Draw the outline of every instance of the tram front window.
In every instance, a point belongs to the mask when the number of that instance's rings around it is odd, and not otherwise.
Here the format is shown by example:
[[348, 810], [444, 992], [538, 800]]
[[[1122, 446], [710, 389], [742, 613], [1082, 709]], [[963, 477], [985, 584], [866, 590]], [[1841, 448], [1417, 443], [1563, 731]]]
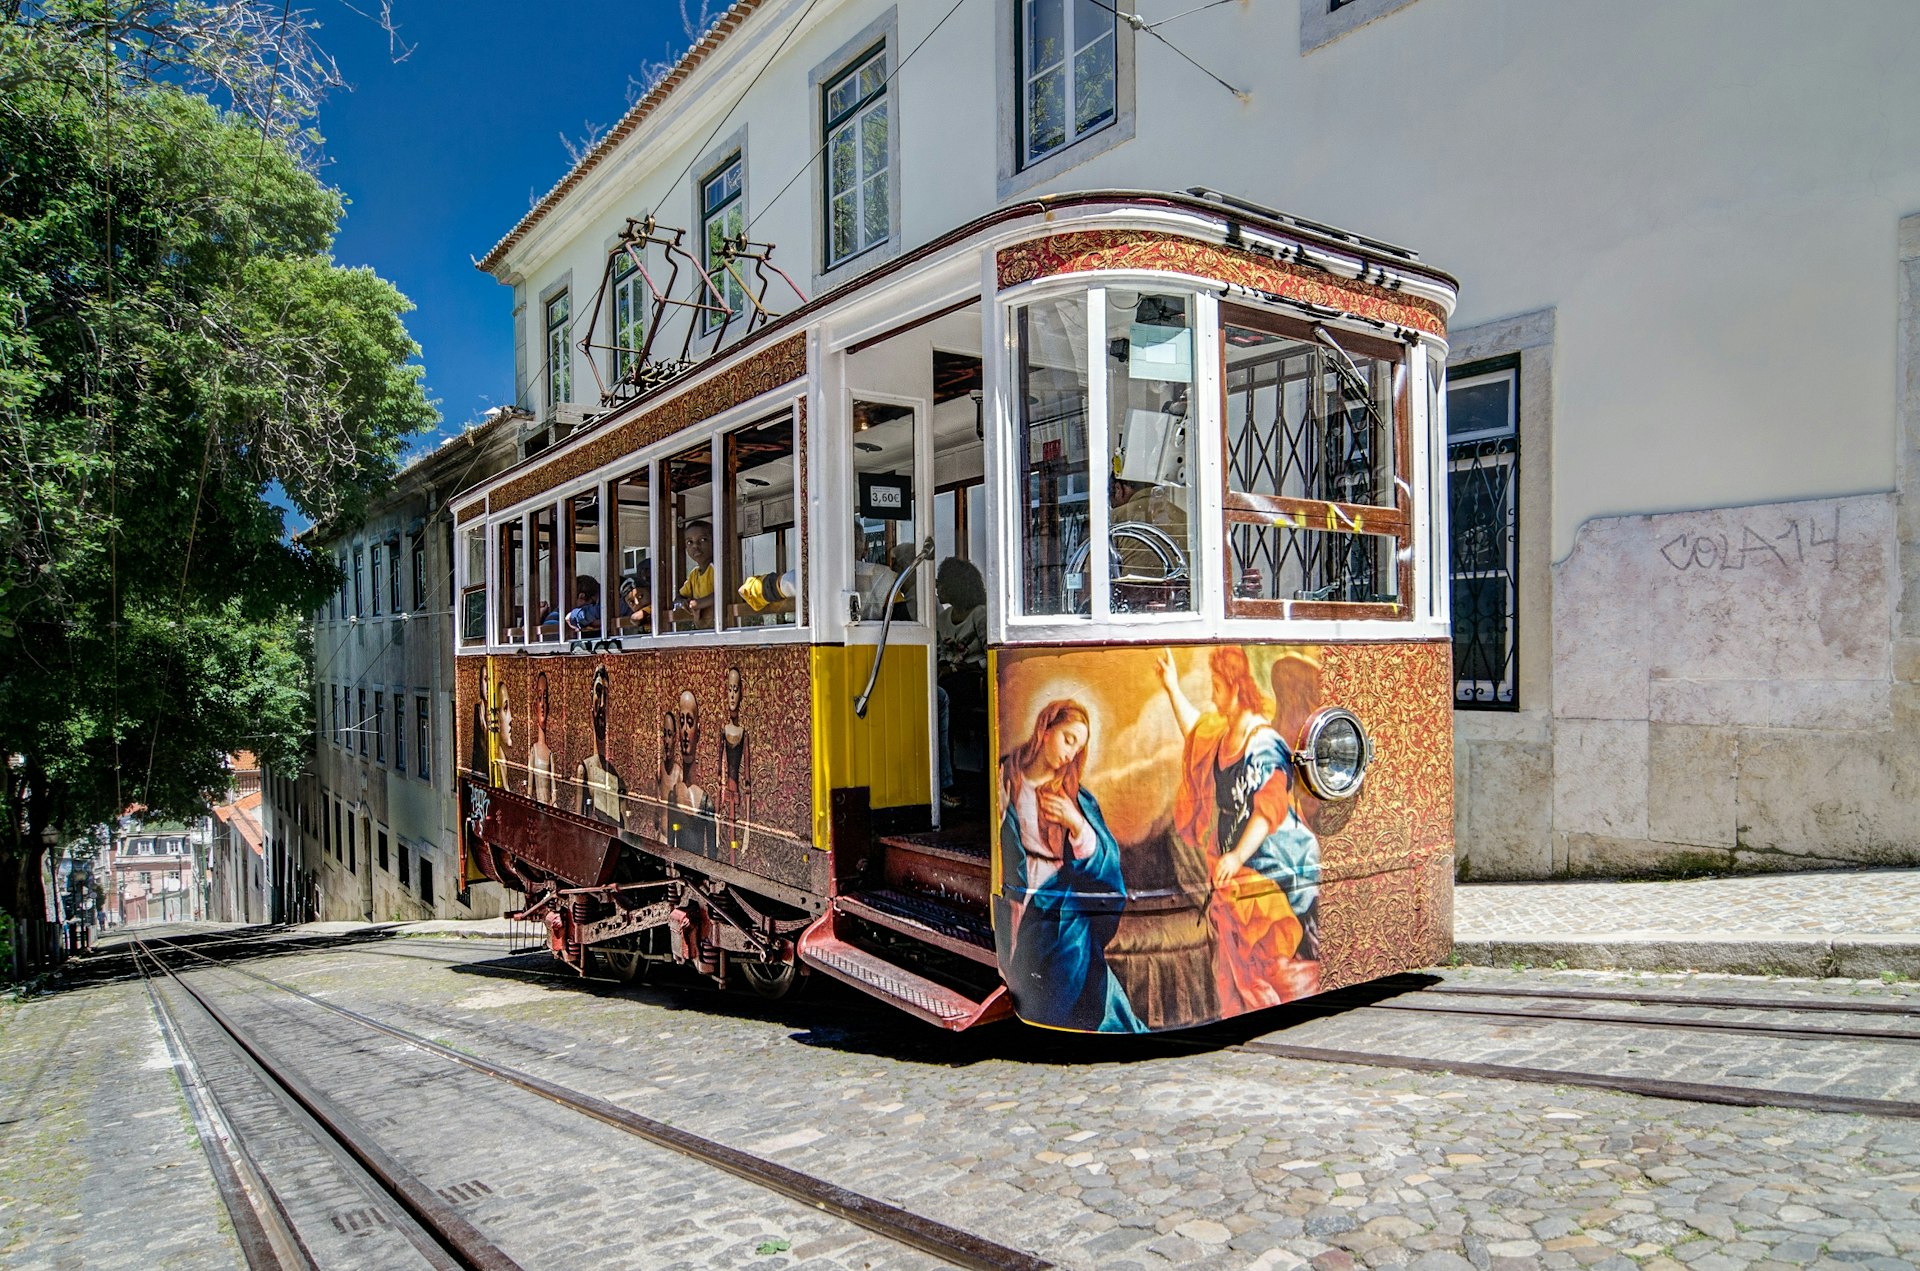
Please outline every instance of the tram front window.
[[1112, 613], [1190, 612], [1195, 551], [1191, 528], [1189, 475], [1194, 469], [1194, 440], [1189, 411], [1193, 400], [1194, 348], [1191, 296], [1111, 288], [1106, 291], [1106, 344], [1110, 461], [1108, 542]]
[[1020, 413], [1017, 455], [1020, 494], [1019, 525], [1023, 551], [1021, 589], [1023, 611], [1030, 615], [1083, 615], [1090, 612], [1086, 547], [1089, 527], [1087, 301], [1083, 294], [1040, 300], [1015, 310], [1016, 360], [1016, 406]]

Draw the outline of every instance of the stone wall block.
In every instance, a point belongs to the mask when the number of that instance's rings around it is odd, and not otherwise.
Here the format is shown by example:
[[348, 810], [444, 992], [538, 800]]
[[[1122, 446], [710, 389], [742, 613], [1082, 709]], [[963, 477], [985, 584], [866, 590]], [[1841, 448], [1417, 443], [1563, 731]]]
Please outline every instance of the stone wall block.
[[1884, 864], [1911, 863], [1920, 844], [1920, 759], [1909, 736], [1903, 744], [1894, 732], [1754, 731], [1742, 733], [1736, 811], [1741, 849], [1803, 858]]
[[1724, 850], [1653, 841], [1646, 838], [1574, 833], [1565, 836], [1565, 861], [1561, 868], [1565, 874], [1580, 877], [1613, 877], [1727, 870], [1733, 867], [1734, 853]]
[[1734, 729], [1653, 723], [1649, 730], [1647, 804], [1649, 839], [1704, 847], [1733, 848], [1736, 842], [1738, 735]]
[[1647, 837], [1648, 724], [1642, 720], [1562, 720], [1556, 730], [1553, 755], [1554, 824], [1561, 832], [1629, 838]]
[[1455, 847], [1473, 879], [1538, 878], [1552, 871], [1551, 837], [1553, 826], [1553, 748], [1548, 744], [1481, 741], [1458, 748], [1472, 751], [1460, 805], [1473, 807], [1471, 826]]

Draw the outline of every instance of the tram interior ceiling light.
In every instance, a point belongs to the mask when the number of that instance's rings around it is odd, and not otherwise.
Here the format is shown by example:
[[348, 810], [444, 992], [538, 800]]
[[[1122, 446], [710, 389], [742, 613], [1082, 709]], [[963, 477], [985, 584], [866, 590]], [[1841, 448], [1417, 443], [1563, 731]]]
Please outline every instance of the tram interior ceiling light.
[[1362, 724], [1352, 712], [1338, 707], [1321, 710], [1309, 721], [1296, 754], [1302, 775], [1312, 792], [1322, 800], [1339, 800], [1350, 798], [1358, 792], [1374, 756], [1374, 747]]

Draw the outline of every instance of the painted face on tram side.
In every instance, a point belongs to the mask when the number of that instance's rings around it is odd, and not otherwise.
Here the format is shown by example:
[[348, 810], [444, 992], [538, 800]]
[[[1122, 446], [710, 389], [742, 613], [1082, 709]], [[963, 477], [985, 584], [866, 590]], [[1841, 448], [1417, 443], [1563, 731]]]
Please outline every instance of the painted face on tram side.
[[1048, 732], [1042, 750], [1042, 755], [1047, 766], [1056, 771], [1067, 766], [1085, 750], [1089, 736], [1088, 725], [1078, 720], [1071, 720], [1057, 725]]
[[605, 668], [596, 670], [592, 684], [592, 722], [596, 743], [597, 753], [604, 754], [609, 704], [609, 685]]
[[726, 674], [726, 708], [730, 719], [737, 720], [742, 706], [743, 694], [742, 673], [738, 667], [729, 667]]
[[690, 691], [683, 691], [679, 698], [678, 736], [680, 760], [684, 767], [691, 767], [697, 749], [699, 737], [699, 719], [697, 697]]
[[547, 676], [543, 673], [538, 679], [536, 692], [534, 698], [534, 712], [537, 732], [543, 736], [549, 724], [550, 712], [550, 694]]
[[684, 532], [685, 553], [694, 568], [705, 568], [713, 560], [711, 527], [704, 522], [692, 522], [687, 525]]
[[499, 733], [503, 745], [510, 747], [514, 744], [512, 728], [513, 718], [509, 694], [506, 689], [502, 688], [499, 695], [499, 705], [497, 715]]
[[1212, 700], [1217, 710], [1224, 712], [1228, 710], [1233, 701], [1233, 686], [1216, 672], [1211, 675], [1211, 690]]
[[673, 769], [678, 763], [678, 717], [676, 711], [668, 710], [663, 715], [661, 726], [661, 750], [663, 771]]

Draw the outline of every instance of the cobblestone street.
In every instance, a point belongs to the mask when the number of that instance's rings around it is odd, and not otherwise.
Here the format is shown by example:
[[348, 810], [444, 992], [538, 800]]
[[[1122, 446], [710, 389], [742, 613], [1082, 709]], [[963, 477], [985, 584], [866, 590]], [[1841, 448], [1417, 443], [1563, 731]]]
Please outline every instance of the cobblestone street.
[[[1235, 1041], [1331, 1047], [1901, 1098], [1912, 1093], [1913, 1043], [1850, 1044], [1837, 1064], [1831, 1042], [1743, 1033], [1635, 1032], [1595, 1022], [1422, 1016], [1384, 996], [1373, 1006], [1272, 1011], [1224, 1039], [1076, 1039], [1011, 1025], [950, 1037], [883, 1012], [825, 983], [779, 1005], [685, 985], [633, 989], [557, 976], [543, 955], [510, 956], [504, 944], [422, 938], [252, 959], [248, 968], [328, 1001], [1073, 1268], [1260, 1267], [1574, 1268], [1909, 1267], [1920, 1252], [1920, 1122], [1910, 1119], [1684, 1103], [1578, 1088], [1293, 1060], [1234, 1047]], [[619, 1135], [559, 1110], [501, 1113], [482, 1079], [324, 1016], [320, 1009], [219, 968], [191, 972], [189, 983], [275, 1026], [261, 1034], [316, 1075], [356, 1072], [347, 1088], [433, 1187], [487, 1181], [473, 1216], [498, 1215], [526, 1266], [910, 1266], [926, 1261], [691, 1162], [645, 1163]], [[230, 1266], [237, 1258], [215, 1195], [136, 981], [82, 988], [4, 1009], [6, 1181], [0, 1207], [10, 1266]], [[1912, 985], [1461, 969], [1446, 973], [1442, 989], [1609, 990], [1920, 1007]], [[139, 1022], [111, 1046], [70, 1044], [110, 1020]], [[27, 1062], [53, 1045], [75, 1061]], [[1443, 1003], [1491, 1002], [1448, 992]]]

